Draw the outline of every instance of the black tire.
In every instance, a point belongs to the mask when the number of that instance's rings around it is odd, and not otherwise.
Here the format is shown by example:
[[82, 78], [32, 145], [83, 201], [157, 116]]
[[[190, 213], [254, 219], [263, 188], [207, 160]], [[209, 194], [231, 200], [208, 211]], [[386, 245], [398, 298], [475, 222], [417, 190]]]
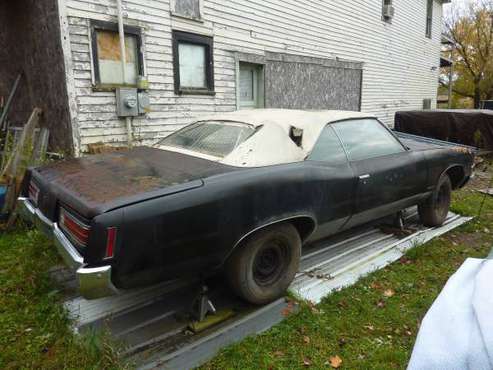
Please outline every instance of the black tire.
[[429, 198], [418, 206], [418, 211], [421, 221], [425, 226], [434, 227], [442, 225], [446, 219], [448, 214], [451, 200], [452, 186], [449, 176], [445, 175], [440, 178], [440, 179], [434, 192]]
[[272, 226], [261, 230], [247, 238], [233, 253], [226, 263], [225, 272], [230, 285], [236, 294], [250, 303], [260, 305], [269, 303], [283, 296], [298, 271], [301, 254], [301, 240], [299, 234], [294, 226], [286, 223]]

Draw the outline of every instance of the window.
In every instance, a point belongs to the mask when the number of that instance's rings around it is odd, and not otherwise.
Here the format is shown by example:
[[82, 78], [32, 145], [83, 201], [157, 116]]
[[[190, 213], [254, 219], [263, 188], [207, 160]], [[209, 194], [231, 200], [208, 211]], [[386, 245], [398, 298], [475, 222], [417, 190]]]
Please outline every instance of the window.
[[202, 15], [202, 0], [171, 0], [171, 11], [173, 15], [199, 20], [201, 19]]
[[203, 121], [193, 124], [167, 137], [157, 145], [161, 147], [172, 147], [179, 148], [217, 157], [224, 158], [256, 132], [255, 127], [247, 124], [236, 122]]
[[347, 160], [346, 154], [343, 148], [339, 139], [331, 125], [329, 125], [324, 128], [311, 153], [308, 158], [309, 160], [318, 161], [323, 161], [328, 162], [332, 164], [337, 164], [346, 162]]
[[122, 61], [119, 34], [117, 25], [112, 23], [98, 22], [92, 21], [92, 46], [95, 82], [98, 87], [112, 87], [126, 85], [134, 86], [137, 85], [138, 76], [143, 74], [143, 57], [141, 51], [141, 37], [139, 28], [125, 27], [126, 66], [125, 71], [127, 80], [123, 81]]
[[434, 0], [427, 0], [426, 19], [426, 37], [431, 38], [432, 38], [432, 34], [433, 14], [433, 10]]
[[245, 109], [260, 108], [264, 107], [264, 89], [263, 66], [256, 64], [239, 62], [239, 79], [238, 83], [239, 89], [239, 105], [240, 109]]
[[346, 150], [351, 161], [355, 161], [382, 156], [403, 152], [405, 149], [395, 137], [377, 120], [369, 118], [367, 119], [349, 120], [332, 124], [340, 138]]
[[429, 99], [423, 99], [423, 110], [429, 110], [431, 109], [432, 101], [432, 100], [428, 98]]
[[382, 19], [385, 21], [390, 23], [393, 17], [394, 17], [394, 13], [393, 0], [383, 0], [382, 5]]
[[213, 60], [213, 39], [210, 37], [176, 31], [173, 31], [173, 48], [174, 68], [175, 94], [214, 94]]

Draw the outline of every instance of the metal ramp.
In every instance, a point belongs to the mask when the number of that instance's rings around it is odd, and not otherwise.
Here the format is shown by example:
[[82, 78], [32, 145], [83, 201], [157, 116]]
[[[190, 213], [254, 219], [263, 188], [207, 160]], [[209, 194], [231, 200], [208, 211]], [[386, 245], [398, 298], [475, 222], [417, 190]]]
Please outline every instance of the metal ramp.
[[[128, 292], [119, 296], [90, 301], [68, 294], [65, 306], [74, 320], [75, 329], [80, 332], [103, 328], [109, 331], [113, 338], [124, 346], [123, 355], [141, 369], [186, 369], [196, 367], [211, 358], [222, 348], [246, 337], [266, 330], [283, 320], [287, 313], [297, 310], [296, 304], [282, 299], [263, 307], [252, 306], [236, 298], [228, 289], [220, 277], [209, 282], [210, 296], [218, 310], [233, 309], [234, 317], [195, 335], [187, 328], [191, 318], [187, 315], [194, 296], [200, 287], [196, 281], [174, 281], [143, 289]], [[304, 251], [300, 271], [291, 287], [291, 291], [301, 298], [317, 303], [330, 292], [352, 284], [361, 277], [398, 259], [409, 249], [456, 228], [471, 219], [450, 213], [445, 224], [439, 228], [427, 229], [417, 224], [415, 210], [409, 210], [406, 217], [406, 230], [413, 230], [406, 235], [396, 235], [373, 225], [364, 226], [314, 244]], [[72, 283], [64, 277], [61, 271], [57, 271], [58, 280], [70, 287]]]

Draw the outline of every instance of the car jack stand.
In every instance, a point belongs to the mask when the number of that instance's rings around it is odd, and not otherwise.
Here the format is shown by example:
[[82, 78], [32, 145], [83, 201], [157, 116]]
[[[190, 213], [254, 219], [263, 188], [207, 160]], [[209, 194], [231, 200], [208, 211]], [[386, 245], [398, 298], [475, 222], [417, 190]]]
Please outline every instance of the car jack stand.
[[217, 311], [208, 295], [208, 289], [206, 285], [202, 285], [199, 293], [192, 303], [192, 315], [194, 319], [188, 326], [193, 333], [199, 333], [215, 325], [228, 319], [234, 315], [233, 310], [229, 309], [227, 310]]
[[404, 231], [404, 213], [403, 211], [399, 211], [396, 215], [394, 221], [394, 226], [400, 230], [400, 231]]
[[200, 322], [204, 320], [208, 314], [215, 314], [216, 310], [212, 302], [208, 296], [208, 288], [206, 285], [202, 285], [200, 289], [199, 293], [194, 300], [192, 306], [192, 312], [195, 319]]

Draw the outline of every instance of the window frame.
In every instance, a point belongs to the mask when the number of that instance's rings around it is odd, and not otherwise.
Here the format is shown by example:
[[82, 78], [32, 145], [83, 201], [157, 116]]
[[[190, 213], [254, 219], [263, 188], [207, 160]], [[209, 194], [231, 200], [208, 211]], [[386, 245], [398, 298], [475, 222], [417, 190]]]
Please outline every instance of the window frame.
[[[237, 105], [238, 109], [242, 109], [246, 110], [253, 109], [260, 109], [265, 107], [265, 68], [264, 64], [253, 63], [249, 62], [239, 61], [238, 65], [237, 92]], [[249, 101], [249, 103], [253, 102], [253, 104], [245, 104], [245, 102], [241, 100], [241, 73], [242, 67], [248, 68], [254, 71], [253, 90], [253, 95], [254, 97], [253, 101]]]
[[383, 158], [389, 156], [398, 154], [408, 152], [410, 149], [404, 145], [389, 127], [383, 123], [378, 119], [374, 117], [359, 117], [357, 118], [351, 118], [332, 122], [329, 124], [336, 124], [341, 123], [361, 120], [370, 119], [376, 122], [388, 132], [392, 137], [403, 149], [403, 151], [399, 153], [393, 153], [381, 155], [373, 156], [361, 159], [355, 159], [357, 160], [352, 159], [349, 151], [344, 141], [341, 137], [336, 127], [333, 128], [341, 143], [346, 153], [347, 158], [349, 163], [379, 158]]
[[426, 0], [426, 17], [425, 28], [426, 26], [425, 33], [426, 37], [430, 39], [432, 38], [433, 28], [433, 14], [434, 0]]
[[387, 5], [393, 6], [393, 0], [382, 0], [382, 20], [387, 23], [392, 24], [392, 17], [385, 17], [383, 13], [384, 7]]
[[[124, 83], [120, 84], [114, 84], [102, 83], [101, 80], [98, 52], [97, 31], [109, 31], [118, 33], [118, 23], [107, 22], [95, 20], [91, 20], [91, 40], [92, 62], [94, 77], [93, 90], [98, 91], [113, 91], [120, 87], [138, 87], [138, 81], [134, 84], [128, 84]], [[124, 25], [124, 34], [134, 36], [136, 37], [137, 48], [138, 76], [144, 76], [144, 58], [142, 50], [142, 29], [138, 27], [132, 26]]]
[[[214, 44], [213, 37], [209, 36], [174, 30], [172, 32], [174, 81], [174, 89], [176, 95], [215, 95], [214, 76], [214, 57], [213, 59]], [[206, 76], [206, 88], [193, 88], [181, 87], [180, 74], [179, 47], [180, 43], [196, 45], [205, 47], [206, 64], [205, 68]]]
[[182, 14], [176, 11], [176, 2], [179, 0], [171, 0], [170, 3], [170, 11], [172, 16], [175, 17], [182, 18], [190, 20], [198, 21], [199, 22], [203, 22], [204, 6], [204, 0], [198, 0], [199, 2], [199, 17], [193, 17]]
[[[332, 125], [334, 123], [342, 122], [343, 121], [338, 121], [336, 122], [331, 122], [324, 126], [323, 130], [320, 133], [318, 138], [309, 154], [306, 158], [306, 160], [315, 162], [319, 162], [332, 164], [335, 166], [350, 163], [349, 155], [348, 152], [337, 131]], [[332, 163], [328, 160], [323, 160], [313, 159], [312, 156], [313, 152], [315, 148], [319, 142], [323, 133], [327, 128], [330, 128], [334, 134], [338, 141], [341, 149], [345, 156], [345, 162], [340, 162]]]

